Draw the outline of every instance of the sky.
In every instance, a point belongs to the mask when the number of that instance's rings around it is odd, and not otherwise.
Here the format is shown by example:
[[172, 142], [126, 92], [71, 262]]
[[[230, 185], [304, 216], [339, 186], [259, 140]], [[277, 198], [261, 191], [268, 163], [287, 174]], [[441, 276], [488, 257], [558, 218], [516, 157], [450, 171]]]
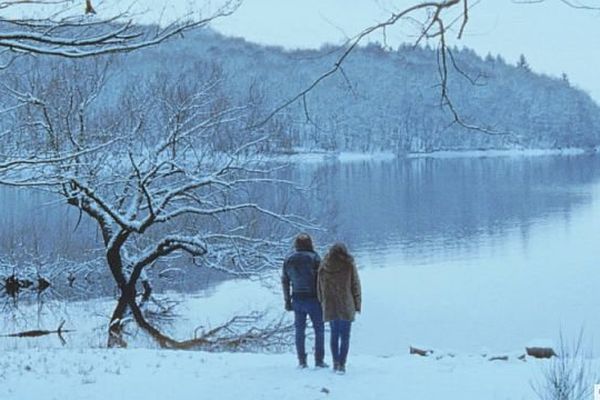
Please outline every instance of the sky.
[[[599, 10], [584, 10], [568, 7], [560, 0], [470, 0], [471, 8], [469, 21], [462, 39], [457, 41], [456, 34], [450, 36], [452, 44], [471, 48], [481, 55], [499, 54], [508, 62], [516, 62], [523, 53], [534, 71], [555, 76], [566, 73], [572, 84], [589, 93], [600, 104], [600, 80], [597, 75], [600, 69], [600, 0], [569, 0], [573, 3], [595, 5]], [[325, 43], [340, 44], [367, 27], [387, 19], [393, 10], [401, 10], [423, 0], [229, 0], [241, 1], [241, 5], [232, 15], [219, 19], [212, 24], [215, 29], [227, 35], [241, 37], [256, 43], [282, 46], [286, 48], [317, 48]], [[99, 17], [109, 17], [118, 10], [133, 10], [136, 22], [158, 22], [167, 23], [191, 12], [208, 15], [228, 0], [187, 0], [153, 1], [92, 0]], [[387, 31], [387, 43], [393, 47], [402, 42], [414, 43], [416, 32], [414, 25], [404, 22]], [[29, 15], [34, 11], [42, 15], [49, 15], [46, 9], [36, 2], [28, 5], [0, 10], [0, 15]], [[84, 4], [83, 0], [66, 0], [60, 4], [69, 7], [70, 11], [80, 15]], [[382, 40], [382, 35], [378, 34], [370, 40]], [[518, 4], [529, 1], [534, 4]]]
[[[568, 7], [559, 0], [549, 0], [533, 4], [519, 4], [512, 0], [482, 0], [471, 9], [469, 22], [462, 40], [457, 40], [454, 34], [452, 40], [453, 44], [472, 48], [483, 56], [489, 53], [502, 55], [507, 62], [514, 63], [523, 53], [534, 71], [555, 76], [566, 73], [572, 84], [587, 92], [600, 104], [600, 11], [575, 9]], [[250, 41], [263, 44], [278, 45], [288, 48], [314, 48], [326, 43], [338, 44], [376, 22], [384, 20], [390, 15], [390, 10], [399, 9], [415, 4], [417, 0], [245, 0], [233, 15], [213, 23], [215, 29], [227, 35], [243, 37]], [[387, 43], [394, 46], [400, 42], [414, 42], [416, 30], [410, 25], [405, 23], [387, 32]], [[600, 0], [588, 0], [586, 4], [600, 6]], [[382, 40], [380, 34], [373, 39]]]

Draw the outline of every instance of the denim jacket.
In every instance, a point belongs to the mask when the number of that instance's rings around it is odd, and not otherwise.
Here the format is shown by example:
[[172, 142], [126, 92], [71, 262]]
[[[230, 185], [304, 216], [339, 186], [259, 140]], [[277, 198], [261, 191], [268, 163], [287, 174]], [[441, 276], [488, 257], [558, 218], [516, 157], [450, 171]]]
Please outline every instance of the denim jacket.
[[[310, 251], [296, 251], [288, 256], [283, 264], [282, 275], [282, 282], [284, 297], [286, 303], [290, 302], [292, 298], [297, 299], [302, 299], [317, 298], [317, 273], [321, 259], [317, 253]], [[290, 291], [290, 284], [291, 286], [291, 294]]]

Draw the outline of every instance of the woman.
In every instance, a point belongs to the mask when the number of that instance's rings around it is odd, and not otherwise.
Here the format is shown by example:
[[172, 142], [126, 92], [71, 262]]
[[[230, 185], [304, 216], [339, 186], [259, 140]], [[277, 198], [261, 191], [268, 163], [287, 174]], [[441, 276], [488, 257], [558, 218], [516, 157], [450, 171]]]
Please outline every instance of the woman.
[[331, 338], [330, 342], [334, 371], [341, 374], [345, 373], [347, 356], [348, 355], [351, 324], [355, 317], [355, 313], [361, 311], [361, 288], [357, 269], [353, 257], [349, 254], [345, 244], [337, 243], [332, 246], [320, 265], [318, 275], [318, 288], [317, 292], [323, 311], [323, 319], [330, 322]]

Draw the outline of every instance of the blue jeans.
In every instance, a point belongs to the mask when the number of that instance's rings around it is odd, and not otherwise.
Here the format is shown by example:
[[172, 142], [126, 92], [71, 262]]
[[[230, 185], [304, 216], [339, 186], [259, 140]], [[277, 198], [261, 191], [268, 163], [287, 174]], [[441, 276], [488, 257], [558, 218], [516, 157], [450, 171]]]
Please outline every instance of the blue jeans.
[[349, 345], [351, 326], [352, 322], [347, 320], [330, 320], [331, 339], [330, 342], [333, 361], [342, 365], [346, 364], [347, 357], [349, 349]]
[[295, 341], [298, 358], [301, 361], [306, 361], [305, 340], [306, 321], [307, 315], [310, 317], [315, 333], [315, 362], [319, 363], [324, 360], [324, 324], [321, 306], [317, 299], [293, 299], [293, 306], [295, 317]]

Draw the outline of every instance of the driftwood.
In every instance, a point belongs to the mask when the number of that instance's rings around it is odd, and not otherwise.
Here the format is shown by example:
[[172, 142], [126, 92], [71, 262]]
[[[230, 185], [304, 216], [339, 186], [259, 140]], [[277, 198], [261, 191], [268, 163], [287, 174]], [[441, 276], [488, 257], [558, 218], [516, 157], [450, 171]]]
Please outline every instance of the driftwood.
[[427, 349], [421, 349], [416, 347], [410, 346], [409, 349], [409, 354], [413, 354], [421, 356], [428, 356], [433, 353], [433, 350]]
[[509, 360], [509, 356], [507, 355], [503, 355], [501, 356], [493, 356], [489, 358], [488, 357], [488, 361], [507, 361]]
[[529, 356], [536, 358], [550, 358], [557, 355], [553, 349], [554, 348], [548, 347], [526, 347], [526, 351]]
[[57, 334], [62, 343], [65, 344], [66, 342], [62, 334], [67, 333], [74, 332], [74, 330], [64, 330], [63, 327], [65, 322], [64, 319], [56, 330], [32, 330], [14, 333], [2, 335], [0, 337], [13, 337], [26, 338], [39, 337], [48, 335], [53, 334]]

